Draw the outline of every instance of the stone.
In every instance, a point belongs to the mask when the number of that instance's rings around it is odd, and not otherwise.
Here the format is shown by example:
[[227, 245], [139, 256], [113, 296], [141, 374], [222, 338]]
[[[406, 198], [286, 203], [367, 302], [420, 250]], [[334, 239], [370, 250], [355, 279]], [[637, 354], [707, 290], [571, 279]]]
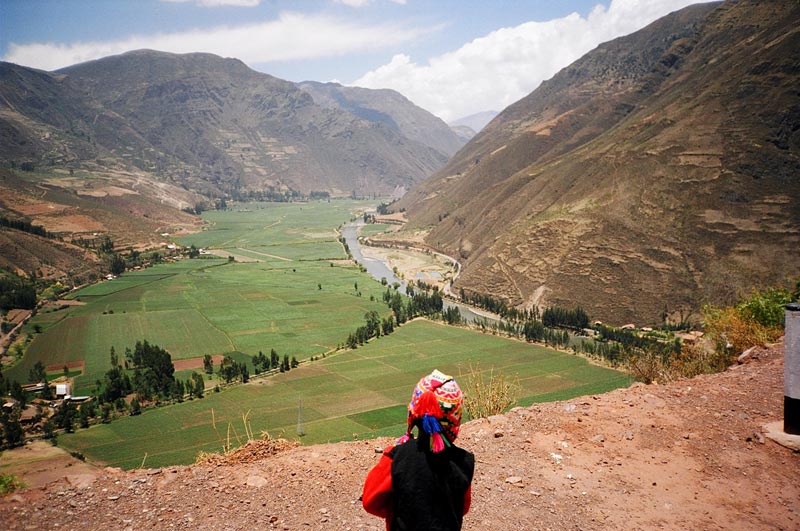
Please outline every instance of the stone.
[[246, 485], [250, 487], [264, 487], [268, 484], [268, 480], [264, 477], [255, 475], [250, 475], [246, 481]]
[[591, 441], [597, 443], [603, 443], [605, 440], [604, 436], [602, 434], [598, 434], [591, 438]]
[[737, 358], [737, 363], [741, 364], [745, 363], [751, 359], [756, 347], [750, 347], [739, 355]]
[[522, 478], [519, 476], [513, 476], [506, 478], [505, 482], [514, 485], [521, 487], [522, 485]]

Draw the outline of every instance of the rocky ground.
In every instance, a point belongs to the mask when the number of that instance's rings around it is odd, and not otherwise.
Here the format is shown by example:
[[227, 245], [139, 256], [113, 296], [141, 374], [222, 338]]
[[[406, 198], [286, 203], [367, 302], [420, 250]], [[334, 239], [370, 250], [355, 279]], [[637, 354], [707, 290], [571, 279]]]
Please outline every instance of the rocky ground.
[[[473, 508], [465, 520], [464, 529], [498, 530], [593, 529], [800, 529], [800, 455], [764, 437], [764, 424], [783, 418], [783, 344], [766, 349], [760, 349], [749, 362], [720, 374], [659, 385], [639, 385], [601, 395], [517, 409], [505, 415], [471, 422], [463, 426], [459, 444], [475, 453], [477, 461], [473, 490]], [[365, 473], [378, 461], [380, 448], [392, 441], [385, 439], [303, 447], [273, 441], [252, 443], [236, 453], [192, 466], [124, 472], [118, 469], [64, 468], [61, 477], [46, 485], [22, 490], [0, 499], [0, 526], [4, 529], [200, 529], [219, 530], [260, 529], [381, 530], [383, 522], [363, 512], [359, 499]]]

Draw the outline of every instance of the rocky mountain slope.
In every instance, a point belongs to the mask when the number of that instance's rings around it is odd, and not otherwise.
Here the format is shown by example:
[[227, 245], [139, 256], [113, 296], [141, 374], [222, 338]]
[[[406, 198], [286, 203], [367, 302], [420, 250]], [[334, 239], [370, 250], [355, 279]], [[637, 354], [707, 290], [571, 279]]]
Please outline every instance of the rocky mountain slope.
[[176, 184], [209, 196], [233, 195], [266, 190], [327, 191], [335, 195], [386, 193], [398, 186], [410, 186], [446, 163], [447, 154], [401, 134], [397, 128], [338, 109], [322, 107], [294, 84], [251, 70], [240, 61], [200, 53], [180, 55], [142, 50], [75, 65], [50, 74], [7, 63], [0, 65], [0, 131], [3, 137], [0, 160], [7, 163], [33, 162], [36, 167], [105, 170], [143, 171], [167, 183]]
[[401, 94], [393, 90], [385, 89], [376, 90], [357, 87], [347, 87], [337, 83], [323, 83], [308, 81], [297, 84], [300, 89], [310, 94], [316, 103], [324, 107], [344, 110], [366, 120], [387, 125], [407, 138], [437, 149], [447, 158], [456, 153], [466, 142], [444, 122], [430, 113], [416, 106]]
[[737, 296], [736, 290], [782, 282], [800, 274], [800, 263], [795, 259], [800, 245], [800, 98], [800, 66], [796, 50], [800, 49], [800, 5], [788, 0], [761, 2], [745, 0], [691, 6], [661, 19], [638, 32], [601, 45], [502, 112], [436, 174], [409, 193], [395, 208], [406, 209], [411, 229], [424, 229], [428, 244], [462, 260], [465, 267], [455, 286], [504, 298], [518, 305], [583, 305], [593, 317], [616, 322], [658, 322], [665, 313], [676, 321], [704, 302], [729, 302]]
[[[799, 455], [765, 437], [764, 424], [782, 420], [783, 345], [756, 351], [752, 361], [725, 372], [667, 384], [637, 385], [610, 393], [516, 409], [507, 414], [464, 424], [457, 443], [477, 456], [472, 509], [465, 518], [464, 529], [499, 530], [514, 529], [627, 529], [792, 530], [800, 523]], [[364, 478], [390, 440], [382, 439], [304, 447], [253, 441], [232, 454], [189, 467], [124, 471], [91, 467], [65, 456], [38, 455], [32, 446], [4, 454], [7, 472], [26, 470], [30, 488], [0, 498], [0, 519], [5, 529], [207, 529], [211, 530], [280, 529], [383, 530], [382, 521], [363, 512], [359, 499]]]

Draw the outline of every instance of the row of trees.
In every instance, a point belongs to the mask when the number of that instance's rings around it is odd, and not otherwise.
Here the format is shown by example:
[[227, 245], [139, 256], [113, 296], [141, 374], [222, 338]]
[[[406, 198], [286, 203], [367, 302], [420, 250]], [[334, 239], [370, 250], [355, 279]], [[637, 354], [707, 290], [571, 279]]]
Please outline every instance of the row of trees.
[[111, 368], [105, 373], [103, 380], [97, 382], [96, 394], [100, 403], [114, 403], [131, 393], [135, 393], [137, 401], [166, 400], [182, 401], [185, 395], [201, 398], [204, 393], [205, 383], [202, 375], [195, 372], [185, 381], [175, 378], [173, 365], [170, 354], [163, 348], [145, 341], [137, 341], [133, 350], [126, 347], [124, 367], [122, 366], [113, 346], [110, 351]]
[[8, 274], [0, 277], [0, 311], [4, 312], [14, 308], [31, 309], [35, 308], [37, 303], [36, 286], [34, 281], [30, 279], [26, 279], [13, 274]]
[[55, 238], [56, 236], [40, 226], [34, 225], [30, 222], [25, 220], [11, 219], [0, 215], [0, 226], [3, 226], [29, 233], [48, 238]]

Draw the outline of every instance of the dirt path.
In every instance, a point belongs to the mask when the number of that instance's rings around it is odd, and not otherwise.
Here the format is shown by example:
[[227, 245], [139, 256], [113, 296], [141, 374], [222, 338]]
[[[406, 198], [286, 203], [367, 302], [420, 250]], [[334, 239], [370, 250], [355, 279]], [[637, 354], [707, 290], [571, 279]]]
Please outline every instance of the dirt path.
[[[760, 352], [756, 360], [719, 375], [700, 377], [664, 385], [639, 385], [601, 395], [517, 409], [508, 414], [465, 424], [458, 442], [476, 455], [477, 465], [473, 488], [473, 510], [466, 516], [464, 528], [473, 530], [742, 529], [799, 529], [800, 521], [800, 456], [762, 436], [763, 425], [782, 417], [783, 389], [782, 345]], [[0, 500], [0, 519], [8, 529], [183, 529], [237, 530], [242, 529], [383, 530], [382, 522], [364, 513], [359, 501], [363, 478], [380, 457], [376, 450], [392, 441], [383, 439], [289, 449], [269, 458], [256, 444], [236, 456], [232, 465], [179, 467], [128, 472], [104, 468], [89, 486], [63, 479], [43, 488], [28, 489]]]

